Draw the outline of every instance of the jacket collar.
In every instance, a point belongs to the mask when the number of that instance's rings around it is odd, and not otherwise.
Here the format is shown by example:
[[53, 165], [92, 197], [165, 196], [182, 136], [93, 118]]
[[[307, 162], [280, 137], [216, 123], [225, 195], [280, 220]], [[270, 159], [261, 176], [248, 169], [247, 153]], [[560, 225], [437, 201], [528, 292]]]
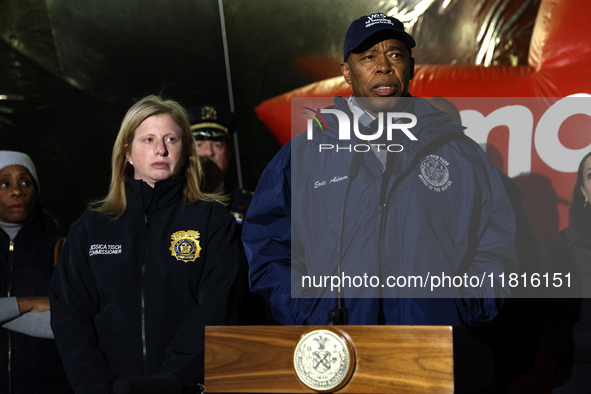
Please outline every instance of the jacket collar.
[[[19, 231], [14, 239], [14, 242], [18, 242], [27, 241], [31, 239], [37, 238], [42, 231], [44, 227], [42, 221], [38, 216], [36, 218], [24, 225]], [[6, 238], [9, 242], [10, 240], [6, 232], [0, 227], [0, 235], [2, 238]]]
[[179, 177], [156, 182], [153, 189], [146, 183], [141, 180], [136, 180], [129, 177], [126, 178], [126, 191], [128, 207], [138, 209], [144, 210], [148, 208], [152, 211], [158, 209], [167, 207], [176, 203], [180, 198], [184, 197], [183, 188], [185, 181], [185, 176], [177, 176]]
[[[417, 137], [418, 141], [413, 141], [408, 138], [403, 133], [394, 133], [392, 143], [402, 144], [405, 147], [411, 147], [415, 152], [419, 151], [440, 136], [458, 132], [462, 132], [465, 128], [456, 124], [447, 113], [436, 109], [424, 99], [415, 97], [409, 96], [407, 104], [402, 112], [409, 112], [413, 114], [417, 117], [417, 125], [410, 130]], [[324, 115], [328, 127], [328, 131], [322, 131], [315, 125], [314, 130], [323, 134], [332, 139], [338, 139], [338, 135], [339, 125], [336, 116], [329, 114]], [[343, 112], [352, 120], [353, 116], [347, 100], [340, 95], [332, 100], [335, 104], [332, 108], [337, 109]], [[366, 143], [366, 141], [359, 140], [352, 132], [351, 139], [351, 143]], [[379, 120], [375, 119], [367, 127], [377, 129]]]

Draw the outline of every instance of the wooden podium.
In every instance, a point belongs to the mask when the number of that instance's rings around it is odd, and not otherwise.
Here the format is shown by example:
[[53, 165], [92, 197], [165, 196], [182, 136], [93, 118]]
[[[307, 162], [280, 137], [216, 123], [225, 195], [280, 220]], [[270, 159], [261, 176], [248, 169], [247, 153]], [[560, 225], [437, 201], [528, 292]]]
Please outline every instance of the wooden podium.
[[493, 353], [463, 327], [441, 326], [219, 326], [205, 328], [205, 390], [209, 393], [311, 393], [318, 392], [303, 384], [296, 372], [294, 365], [294, 350], [303, 336], [317, 329], [326, 329], [346, 337], [353, 346], [354, 369], [346, 384], [335, 392], [344, 393], [466, 393], [492, 386], [494, 381]]

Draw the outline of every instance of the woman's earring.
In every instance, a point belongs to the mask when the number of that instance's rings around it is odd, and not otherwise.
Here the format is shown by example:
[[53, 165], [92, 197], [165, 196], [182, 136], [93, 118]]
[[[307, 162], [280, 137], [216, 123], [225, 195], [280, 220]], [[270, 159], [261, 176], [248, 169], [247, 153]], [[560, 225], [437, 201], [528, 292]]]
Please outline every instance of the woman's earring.
[[133, 165], [133, 163], [130, 159], [129, 163], [132, 165]]
[[585, 200], [583, 207], [584, 208], [585, 208], [589, 205], [587, 200], [586, 202]]

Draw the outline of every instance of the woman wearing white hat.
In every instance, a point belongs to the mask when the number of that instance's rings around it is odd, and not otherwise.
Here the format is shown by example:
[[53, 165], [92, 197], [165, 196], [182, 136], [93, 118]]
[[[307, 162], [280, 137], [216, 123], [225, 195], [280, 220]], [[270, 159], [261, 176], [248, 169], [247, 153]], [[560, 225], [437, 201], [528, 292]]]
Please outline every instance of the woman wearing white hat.
[[23, 153], [10, 151], [0, 151], [0, 325], [0, 392], [5, 393], [66, 393], [71, 392], [49, 325], [49, 313], [48, 286], [53, 272], [56, 250], [59, 246], [59, 237], [48, 230], [54, 221], [43, 208], [38, 200], [39, 188], [35, 167], [29, 156]]

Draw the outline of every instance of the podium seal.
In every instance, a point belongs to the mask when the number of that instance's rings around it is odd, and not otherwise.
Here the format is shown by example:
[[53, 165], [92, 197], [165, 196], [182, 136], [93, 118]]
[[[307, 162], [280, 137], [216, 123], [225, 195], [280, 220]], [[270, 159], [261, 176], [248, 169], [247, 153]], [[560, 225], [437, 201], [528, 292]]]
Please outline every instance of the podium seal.
[[297, 374], [301, 382], [312, 389], [323, 392], [328, 391], [334, 391], [340, 388], [346, 384], [352, 373], [354, 365], [354, 353], [348, 340], [344, 337], [332, 331], [322, 329], [311, 331], [302, 337], [297, 346], [294, 353], [294, 366]]

